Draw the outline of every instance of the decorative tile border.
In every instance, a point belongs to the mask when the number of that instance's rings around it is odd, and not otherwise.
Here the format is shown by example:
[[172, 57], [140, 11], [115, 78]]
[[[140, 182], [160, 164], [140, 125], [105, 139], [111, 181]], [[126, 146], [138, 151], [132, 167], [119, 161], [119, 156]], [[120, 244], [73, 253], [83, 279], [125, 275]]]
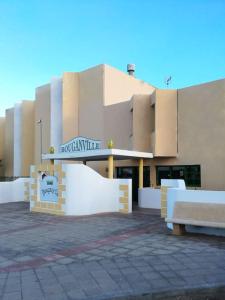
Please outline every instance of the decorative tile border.
[[30, 198], [30, 184], [27, 180], [27, 182], [24, 182], [24, 200], [25, 202], [29, 202]]
[[121, 197], [120, 195], [119, 201], [121, 205], [122, 203], [123, 208], [121, 208], [120, 207], [119, 212], [123, 213], [127, 213], [129, 212], [128, 201], [129, 192], [128, 191], [128, 185], [125, 184], [121, 185], [123, 184], [119, 185], [119, 189], [122, 195]]
[[166, 218], [167, 216], [167, 193], [168, 187], [164, 186], [161, 186], [161, 216], [162, 218]]
[[[66, 174], [64, 170], [63, 169], [61, 164], [54, 165], [50, 164], [44, 164], [36, 166], [31, 166], [31, 186], [30, 193], [31, 211], [36, 212], [40, 212], [53, 214], [58, 215], [65, 215], [65, 204], [66, 194], [65, 196], [66, 191], [65, 178]], [[58, 201], [57, 203], [53, 202], [41, 201], [38, 198], [38, 185], [39, 187], [38, 180], [41, 172], [47, 172], [50, 176], [57, 175], [58, 179]]]

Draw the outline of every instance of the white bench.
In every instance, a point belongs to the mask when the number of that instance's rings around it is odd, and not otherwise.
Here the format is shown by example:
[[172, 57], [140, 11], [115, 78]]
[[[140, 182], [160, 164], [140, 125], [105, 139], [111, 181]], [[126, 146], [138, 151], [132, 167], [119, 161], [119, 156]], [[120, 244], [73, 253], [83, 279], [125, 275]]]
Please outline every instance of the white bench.
[[201, 202], [194, 202], [176, 201], [174, 205], [173, 216], [172, 218], [166, 218], [165, 222], [173, 224], [173, 233], [176, 235], [181, 235], [185, 233], [185, 225], [201, 226], [208, 227], [221, 228], [225, 228], [225, 203]]

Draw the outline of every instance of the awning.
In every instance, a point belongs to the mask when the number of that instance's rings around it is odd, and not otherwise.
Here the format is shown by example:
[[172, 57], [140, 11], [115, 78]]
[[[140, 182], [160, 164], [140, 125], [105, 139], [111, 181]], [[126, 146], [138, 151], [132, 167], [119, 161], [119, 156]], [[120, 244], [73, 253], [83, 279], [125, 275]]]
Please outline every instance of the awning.
[[42, 159], [45, 160], [56, 160], [87, 161], [102, 161], [107, 160], [109, 156], [114, 156], [112, 157], [116, 160], [141, 159], [149, 159], [153, 158], [153, 154], [148, 152], [143, 152], [126, 150], [118, 149], [102, 149], [98, 150], [95, 150], [72, 153], [62, 153], [46, 154], [42, 154]]

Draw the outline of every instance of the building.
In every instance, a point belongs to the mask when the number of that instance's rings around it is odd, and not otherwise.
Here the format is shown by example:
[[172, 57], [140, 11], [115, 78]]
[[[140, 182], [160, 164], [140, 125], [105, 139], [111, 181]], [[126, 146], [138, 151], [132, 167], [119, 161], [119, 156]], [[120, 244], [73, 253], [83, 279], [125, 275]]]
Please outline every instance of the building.
[[4, 153], [4, 144], [5, 128], [5, 119], [4, 117], [0, 117], [0, 178], [4, 178], [4, 169], [3, 165]]
[[[47, 84], [37, 88], [34, 101], [22, 101], [13, 108], [6, 110], [5, 118], [0, 118], [0, 140], [1, 144], [0, 155], [0, 171], [3, 177], [14, 177], [29, 176], [29, 165], [41, 163], [41, 153], [47, 153], [52, 145], [57, 150], [61, 144], [77, 136], [83, 136], [101, 140], [103, 147], [107, 147], [108, 139], [114, 140], [115, 148], [150, 152], [154, 153], [154, 158], [145, 162], [144, 173], [144, 186], [159, 186], [161, 178], [180, 178], [185, 179], [186, 185], [191, 188], [199, 188], [217, 190], [225, 190], [225, 154], [224, 150], [225, 130], [225, 79], [176, 90], [164, 89], [159, 89], [134, 77], [107, 65], [100, 65], [81, 72], [64, 72], [61, 78], [54, 78]], [[137, 169], [138, 163], [127, 161], [120, 162], [116, 161], [115, 177], [133, 177], [133, 190], [134, 198], [137, 192], [138, 174]], [[107, 164], [103, 162], [94, 162], [88, 164], [104, 176], [107, 176]]]
[[5, 180], [8, 180], [19, 177], [24, 177], [28, 176], [30, 166], [34, 161], [34, 101], [24, 100], [14, 105], [14, 107], [6, 110], [5, 118], [2, 118], [0, 124], [0, 140], [2, 141], [1, 146], [2, 144], [0, 155], [2, 150], [2, 167], [1, 173]]

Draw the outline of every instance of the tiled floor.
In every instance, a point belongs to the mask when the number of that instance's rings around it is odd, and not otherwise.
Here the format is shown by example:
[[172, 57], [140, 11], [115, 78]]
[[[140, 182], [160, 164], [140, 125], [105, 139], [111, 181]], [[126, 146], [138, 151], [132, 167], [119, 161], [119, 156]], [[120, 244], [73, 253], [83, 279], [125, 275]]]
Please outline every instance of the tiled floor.
[[[85, 217], [60, 217], [29, 212], [27, 203], [0, 204], [0, 299], [16, 299], [31, 300], [52, 299], [56, 300], [67, 299], [113, 299], [118, 298], [127, 299], [131, 296], [138, 295], [145, 299], [196, 299], [196, 294], [203, 299], [225, 299], [225, 238], [191, 234], [181, 237], [172, 236], [159, 216], [147, 211], [136, 211], [132, 215], [108, 214]], [[199, 289], [190, 297], [186, 296], [194, 289]], [[216, 292], [218, 298], [210, 298]]]

